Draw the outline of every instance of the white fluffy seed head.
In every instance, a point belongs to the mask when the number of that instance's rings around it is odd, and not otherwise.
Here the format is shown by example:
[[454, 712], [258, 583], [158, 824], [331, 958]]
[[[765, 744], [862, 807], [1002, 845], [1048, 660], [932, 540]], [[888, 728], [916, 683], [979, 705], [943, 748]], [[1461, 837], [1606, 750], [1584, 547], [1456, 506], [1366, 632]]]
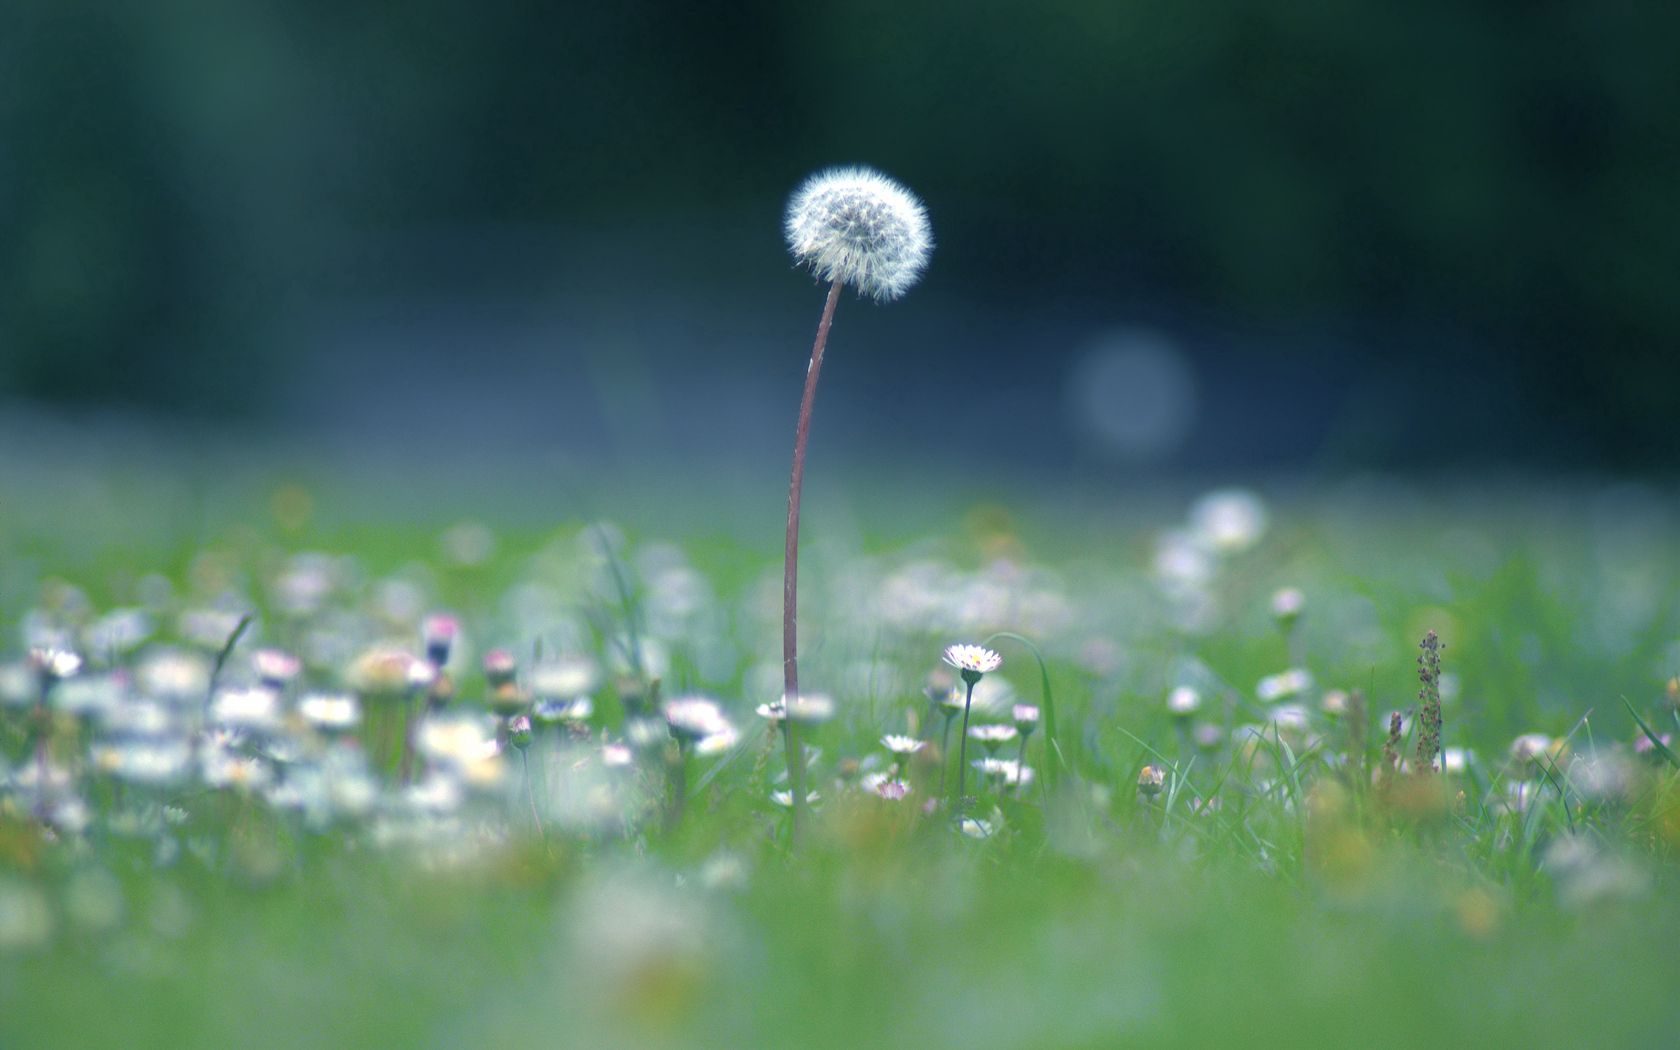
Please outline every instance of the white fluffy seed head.
[[918, 281], [934, 245], [924, 206], [908, 189], [871, 168], [831, 168], [810, 177], [791, 198], [786, 212], [785, 232], [792, 255], [825, 282], [840, 280], [879, 300], [897, 299]]

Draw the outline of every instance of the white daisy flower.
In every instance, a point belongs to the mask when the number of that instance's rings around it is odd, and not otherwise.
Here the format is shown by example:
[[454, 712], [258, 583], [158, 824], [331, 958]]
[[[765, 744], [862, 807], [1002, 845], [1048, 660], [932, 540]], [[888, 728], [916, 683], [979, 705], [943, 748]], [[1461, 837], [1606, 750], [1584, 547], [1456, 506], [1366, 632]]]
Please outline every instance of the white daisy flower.
[[909, 736], [892, 734], [881, 737], [881, 743], [887, 750], [900, 755], [910, 755], [918, 752], [926, 746], [926, 742]]
[[261, 732], [273, 731], [279, 727], [281, 715], [279, 694], [266, 687], [259, 687], [226, 689], [218, 691], [211, 707], [211, 722], [232, 728]]
[[992, 749], [1013, 740], [1019, 735], [1017, 730], [1013, 725], [1001, 724], [985, 724], [971, 726], [969, 730], [969, 737]]
[[1291, 625], [1300, 617], [1305, 605], [1305, 595], [1299, 588], [1285, 587], [1275, 592], [1271, 599], [1271, 610], [1274, 618], [1286, 627]]
[[1011, 713], [1017, 730], [1023, 736], [1029, 735], [1035, 731], [1040, 721], [1041, 713], [1036, 705], [1017, 704], [1012, 707]]
[[968, 644], [953, 644], [945, 649], [943, 655], [944, 662], [964, 673], [965, 681], [969, 674], [981, 675], [995, 671], [1001, 666], [1002, 660], [1000, 654], [983, 646]]
[[[784, 808], [792, 807], [792, 791], [784, 789], [772, 791], [770, 796], [773, 803]], [[810, 791], [805, 798], [808, 805], [814, 805], [820, 801], [820, 796], [818, 792]]]
[[298, 713], [310, 725], [323, 732], [332, 733], [348, 731], [358, 724], [361, 716], [359, 706], [355, 698], [347, 694], [309, 694], [298, 702]]
[[723, 714], [717, 703], [701, 696], [669, 700], [664, 706], [665, 719], [673, 735], [692, 743], [720, 733], [733, 732], [733, 728]]
[[1256, 691], [1260, 700], [1270, 703], [1293, 698], [1311, 689], [1313, 685], [1313, 679], [1310, 673], [1303, 668], [1293, 668], [1265, 677], [1258, 683]]
[[971, 765], [984, 776], [995, 777], [1007, 786], [1015, 787], [1031, 785], [1036, 775], [1032, 767], [1023, 765], [1015, 760], [986, 757], [972, 761]]

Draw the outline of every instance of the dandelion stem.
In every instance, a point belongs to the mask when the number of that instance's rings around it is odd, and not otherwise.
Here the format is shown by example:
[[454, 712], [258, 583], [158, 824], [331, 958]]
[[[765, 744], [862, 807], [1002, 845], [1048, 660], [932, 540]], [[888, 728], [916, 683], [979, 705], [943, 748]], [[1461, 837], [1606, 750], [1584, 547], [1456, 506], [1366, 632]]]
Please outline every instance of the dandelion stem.
[[966, 745], [968, 737], [969, 716], [975, 679], [968, 679], [965, 699], [962, 730], [959, 748], [959, 773], [957, 799], [955, 809], [960, 823], [965, 804], [966, 756]]
[[797, 650], [797, 565], [801, 497], [805, 458], [813, 405], [825, 347], [843, 282], [837, 278], [830, 287], [816, 333], [809, 365], [797, 424], [790, 480], [784, 562], [783, 652], [784, 656], [784, 709], [783, 728], [791, 798], [792, 841], [797, 841], [805, 799], [802, 756], [793, 711], [798, 699]]

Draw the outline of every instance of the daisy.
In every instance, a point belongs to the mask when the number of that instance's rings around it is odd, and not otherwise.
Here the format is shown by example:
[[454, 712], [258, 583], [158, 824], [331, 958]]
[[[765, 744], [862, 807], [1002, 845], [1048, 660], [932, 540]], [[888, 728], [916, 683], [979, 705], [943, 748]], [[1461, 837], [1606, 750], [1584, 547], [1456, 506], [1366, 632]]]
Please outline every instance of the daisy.
[[1002, 658], [997, 652], [981, 646], [969, 644], [953, 644], [945, 649], [943, 655], [944, 662], [958, 670], [966, 681], [971, 674], [977, 677], [996, 670], [1001, 666]]

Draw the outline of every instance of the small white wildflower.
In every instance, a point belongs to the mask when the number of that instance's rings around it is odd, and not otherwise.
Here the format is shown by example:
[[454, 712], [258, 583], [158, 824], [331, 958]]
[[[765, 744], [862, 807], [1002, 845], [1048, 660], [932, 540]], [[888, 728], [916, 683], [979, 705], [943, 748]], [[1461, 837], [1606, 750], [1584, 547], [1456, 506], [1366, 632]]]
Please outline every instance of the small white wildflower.
[[1012, 725], [985, 724], [971, 726], [969, 730], [969, 737], [986, 746], [990, 749], [994, 749], [1015, 739], [1018, 735], [1018, 730]]
[[163, 786], [178, 784], [188, 774], [192, 756], [190, 745], [185, 739], [165, 737], [156, 740], [140, 739], [96, 743], [89, 748], [89, 759], [96, 770], [140, 785]]
[[791, 712], [792, 720], [802, 724], [818, 724], [829, 720], [835, 715], [835, 703], [829, 696], [821, 694], [808, 694], [800, 693], [789, 706], [784, 700], [780, 706], [784, 713]]
[[203, 756], [202, 773], [204, 782], [211, 787], [232, 789], [250, 792], [261, 791], [272, 780], [272, 770], [260, 757], [242, 755], [219, 749], [212, 749]]
[[732, 733], [733, 729], [717, 704], [712, 700], [700, 697], [689, 697], [670, 700], [664, 706], [665, 718], [672, 734], [681, 740], [692, 744], [719, 733]]
[[1202, 705], [1202, 698], [1197, 690], [1189, 686], [1178, 686], [1171, 690], [1167, 699], [1167, 710], [1176, 717], [1188, 717], [1197, 713]]
[[1005, 786], [1017, 787], [1030, 785], [1036, 776], [1032, 767], [1023, 765], [1015, 760], [986, 757], [972, 761], [971, 765], [984, 776], [998, 778]]
[[1305, 602], [1305, 595], [1299, 588], [1285, 587], [1275, 592], [1271, 599], [1271, 610], [1275, 619], [1286, 629], [1292, 626], [1299, 618], [1304, 608]]
[[49, 679], [63, 679], [75, 675], [82, 667], [82, 658], [70, 649], [50, 646], [33, 647], [28, 654], [30, 663], [39, 675]]
[[963, 818], [960, 825], [961, 832], [968, 837], [979, 839], [989, 839], [995, 832], [994, 826], [991, 822], [977, 818]]
[[1017, 731], [1023, 736], [1029, 736], [1037, 729], [1040, 719], [1040, 711], [1038, 707], [1033, 705], [1018, 704], [1013, 706], [1011, 712]]
[[302, 665], [298, 658], [282, 650], [270, 648], [264, 648], [253, 652], [251, 659], [253, 669], [257, 677], [264, 685], [277, 689], [282, 688], [299, 674]]
[[945, 649], [943, 655], [944, 662], [963, 673], [966, 681], [969, 674], [980, 675], [996, 671], [1001, 665], [1002, 659], [999, 653], [981, 646], [969, 644], [953, 644]]
[[[776, 805], [787, 808], [792, 806], [792, 792], [786, 789], [771, 791], [771, 799]], [[807, 804], [814, 805], [820, 801], [820, 794], [815, 791], [810, 791], [806, 797]]]
[[703, 736], [694, 746], [695, 754], [703, 757], [719, 755], [735, 747], [740, 741], [739, 732], [730, 725]]
[[860, 778], [860, 786], [865, 790], [887, 801], [899, 801], [905, 798], [911, 791], [910, 785], [903, 780], [877, 771]]
[[1255, 545], [1266, 531], [1267, 517], [1264, 504], [1257, 495], [1242, 489], [1215, 490], [1200, 498], [1191, 509], [1190, 522], [1193, 533], [1212, 550], [1224, 554], [1238, 553]]
[[168, 703], [183, 704], [189, 702], [201, 703], [209, 684], [211, 667], [209, 661], [200, 654], [170, 649], [150, 649], [142, 658], [134, 674], [140, 693]]
[[926, 741], [903, 735], [888, 734], [881, 738], [881, 743], [887, 750], [900, 755], [910, 755], [918, 752], [926, 746]]
[[934, 244], [923, 204], [908, 190], [882, 174], [866, 167], [832, 168], [810, 177], [794, 194], [787, 207], [784, 229], [791, 254], [825, 282], [839, 281], [881, 301], [899, 298], [918, 281]]
[[1453, 775], [1463, 774], [1475, 760], [1474, 754], [1465, 748], [1457, 747], [1448, 747], [1442, 751], [1442, 769], [1446, 774]]
[[469, 771], [480, 764], [495, 761], [500, 751], [493, 724], [489, 719], [469, 715], [428, 717], [421, 722], [417, 736], [417, 747], [421, 754], [437, 765], [457, 771]]
[[280, 723], [280, 702], [278, 694], [266, 687], [257, 687], [218, 690], [209, 715], [214, 723], [236, 729], [265, 732], [277, 729]]
[[346, 694], [309, 694], [298, 702], [298, 712], [305, 721], [318, 730], [328, 733], [344, 732], [354, 728], [359, 723], [361, 715], [358, 703], [353, 696]]
[[1293, 668], [1261, 679], [1256, 690], [1259, 699], [1269, 703], [1293, 698], [1311, 689], [1314, 682], [1310, 673], [1302, 668]]
[[1536, 762], [1553, 751], [1555, 746], [1553, 738], [1543, 733], [1528, 733], [1516, 737], [1510, 746], [1509, 753], [1512, 760], [1519, 763]]

